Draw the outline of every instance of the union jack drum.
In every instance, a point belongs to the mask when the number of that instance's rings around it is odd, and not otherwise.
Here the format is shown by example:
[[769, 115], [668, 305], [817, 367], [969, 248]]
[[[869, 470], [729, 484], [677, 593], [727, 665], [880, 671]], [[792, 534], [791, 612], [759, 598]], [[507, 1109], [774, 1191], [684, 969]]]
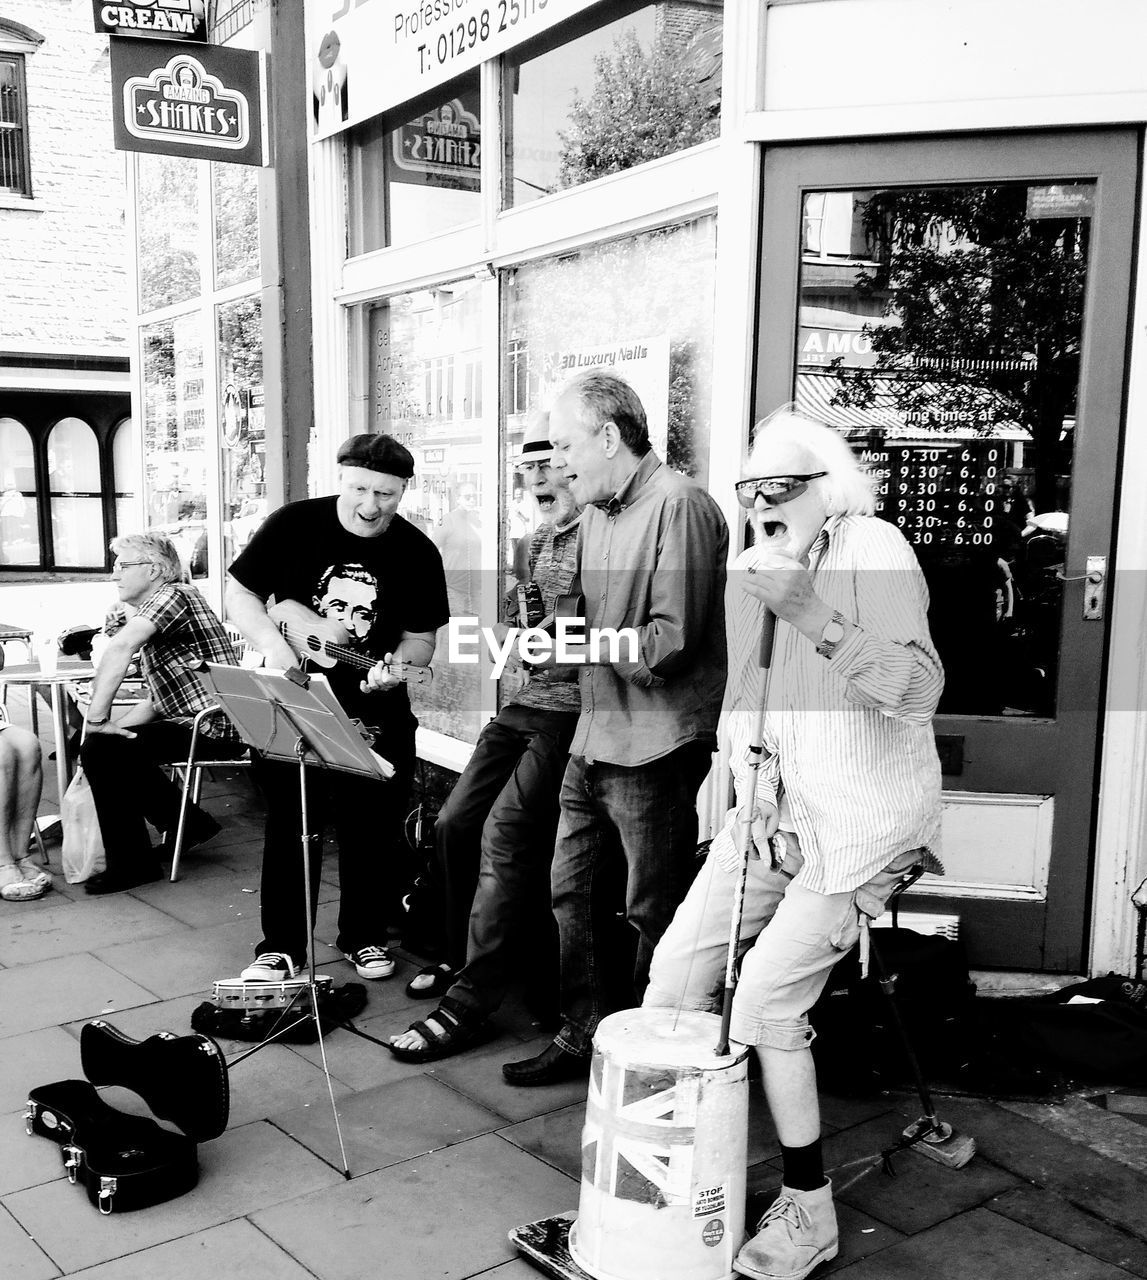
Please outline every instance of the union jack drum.
[[582, 1143], [582, 1174], [579, 1215], [570, 1233], [570, 1253], [581, 1268], [597, 1280], [723, 1280], [734, 1275], [731, 1261], [743, 1242], [747, 1146], [747, 1051], [717, 1057], [720, 1019], [708, 1013], [649, 1008], [622, 1011], [603, 1020], [596, 1033]]

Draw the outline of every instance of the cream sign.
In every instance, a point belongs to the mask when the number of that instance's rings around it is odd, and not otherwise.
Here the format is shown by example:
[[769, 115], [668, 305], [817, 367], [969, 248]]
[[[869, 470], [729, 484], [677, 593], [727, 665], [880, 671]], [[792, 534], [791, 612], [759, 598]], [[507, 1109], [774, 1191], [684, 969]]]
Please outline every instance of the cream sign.
[[424, 94], [533, 37], [589, 7], [593, 0], [307, 0], [308, 61], [314, 139], [326, 137]]

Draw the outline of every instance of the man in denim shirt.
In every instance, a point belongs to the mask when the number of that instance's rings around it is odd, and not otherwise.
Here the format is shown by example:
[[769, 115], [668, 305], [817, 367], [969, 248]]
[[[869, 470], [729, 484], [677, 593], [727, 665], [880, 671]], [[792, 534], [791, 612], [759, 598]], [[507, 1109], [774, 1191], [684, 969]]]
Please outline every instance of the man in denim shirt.
[[[551, 883], [560, 939], [563, 1025], [553, 1043], [533, 1059], [504, 1065], [503, 1074], [512, 1085], [541, 1085], [587, 1075], [594, 1031], [603, 1016], [641, 998], [652, 952], [692, 880], [697, 833], [695, 795], [710, 766], [726, 673], [723, 595], [729, 532], [717, 504], [696, 482], [669, 469], [651, 450], [645, 412], [631, 386], [615, 375], [596, 371], [576, 377], [561, 391], [550, 413], [555, 467], [562, 468], [583, 514], [577, 560], [588, 628], [632, 629], [638, 637], [637, 656], [612, 657], [601, 642], [581, 669], [581, 711], [561, 792], [561, 812]], [[625, 914], [638, 935], [632, 990], [610, 973], [593, 907], [594, 888], [619, 865], [625, 866]]]

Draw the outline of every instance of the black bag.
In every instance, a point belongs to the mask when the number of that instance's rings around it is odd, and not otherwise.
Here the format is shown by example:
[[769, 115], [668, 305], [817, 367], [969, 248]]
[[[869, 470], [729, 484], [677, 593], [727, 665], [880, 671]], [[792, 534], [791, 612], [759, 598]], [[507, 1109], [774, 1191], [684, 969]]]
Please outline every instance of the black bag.
[[[975, 987], [969, 978], [966, 954], [960, 942], [899, 927], [872, 929], [873, 947], [888, 974], [895, 975], [894, 996], [908, 1037], [926, 1080], [952, 1076], [966, 1068], [969, 1050], [969, 1024]], [[873, 958], [867, 978], [860, 975], [858, 947], [853, 949], [836, 967], [824, 992], [809, 1015], [817, 1035], [812, 1047], [820, 1085], [829, 1092], [847, 1096], [865, 1095], [885, 1088], [914, 1083], [910, 1063], [888, 999], [877, 981], [879, 967]]]

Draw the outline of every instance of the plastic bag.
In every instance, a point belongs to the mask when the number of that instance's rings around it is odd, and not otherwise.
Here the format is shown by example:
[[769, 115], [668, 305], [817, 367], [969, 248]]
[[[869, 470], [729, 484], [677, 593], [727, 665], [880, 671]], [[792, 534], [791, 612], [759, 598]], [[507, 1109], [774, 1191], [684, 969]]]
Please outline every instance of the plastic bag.
[[72, 884], [84, 881], [106, 868], [105, 854], [92, 791], [83, 770], [79, 768], [69, 785], [61, 804], [62, 848], [62, 866], [67, 883]]

